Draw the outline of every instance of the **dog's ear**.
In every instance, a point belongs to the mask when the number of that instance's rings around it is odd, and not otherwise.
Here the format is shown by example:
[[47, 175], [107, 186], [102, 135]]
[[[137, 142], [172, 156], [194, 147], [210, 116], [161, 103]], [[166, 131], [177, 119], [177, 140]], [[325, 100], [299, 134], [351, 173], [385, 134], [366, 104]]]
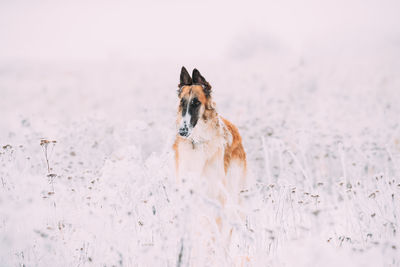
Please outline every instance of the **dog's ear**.
[[194, 69], [192, 73], [193, 83], [197, 84], [201, 84], [203, 86], [204, 92], [207, 98], [208, 97], [211, 95], [211, 86], [206, 80], [200, 73], [197, 69]]
[[192, 75], [193, 79], [193, 82], [196, 83], [200, 84], [207, 83], [207, 81], [205, 79], [200, 73], [197, 69], [193, 69]]
[[178, 96], [180, 95], [182, 91], [182, 87], [186, 85], [191, 85], [192, 83], [192, 79], [189, 74], [185, 67], [183, 66], [182, 65], [180, 76], [180, 82], [178, 86]]
[[192, 83], [192, 79], [189, 74], [185, 67], [183, 66], [181, 69], [180, 78], [180, 82], [179, 87], [181, 87], [185, 85], [191, 85]]

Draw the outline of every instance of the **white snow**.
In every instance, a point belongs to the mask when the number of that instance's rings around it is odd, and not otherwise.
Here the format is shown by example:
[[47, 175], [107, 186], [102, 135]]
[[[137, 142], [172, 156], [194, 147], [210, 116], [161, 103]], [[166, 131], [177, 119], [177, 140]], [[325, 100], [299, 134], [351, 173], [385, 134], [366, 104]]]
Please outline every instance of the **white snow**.
[[[50, 1], [5, 1], [0, 4], [0, 191], [0, 266], [176, 266], [182, 248], [182, 267], [189, 263], [188, 253], [197, 245], [206, 241], [213, 228], [198, 234], [206, 215], [217, 212], [237, 230], [238, 258], [249, 257], [248, 266], [400, 266], [400, 92], [400, 31], [399, 4], [395, 1], [337, 1], [324, 4], [318, 1], [276, 3], [255, 1], [244, 4], [225, 1], [197, 3], [174, 1], [170, 3], [153, 1], [146, 4], [124, 1], [64, 1], [56, 4]], [[249, 190], [243, 193], [247, 200], [242, 211], [246, 216], [246, 223], [231, 217], [190, 182], [179, 188], [175, 183], [172, 147], [178, 103], [176, 91], [182, 64], [188, 69], [197, 68], [213, 87], [213, 96], [220, 114], [238, 126], [247, 152], [249, 168]], [[214, 266], [229, 266], [240, 260], [226, 256], [218, 246], [223, 241], [216, 239]], [[196, 260], [207, 264], [207, 251]], [[41, 145], [41, 140], [57, 141], [46, 145]]]

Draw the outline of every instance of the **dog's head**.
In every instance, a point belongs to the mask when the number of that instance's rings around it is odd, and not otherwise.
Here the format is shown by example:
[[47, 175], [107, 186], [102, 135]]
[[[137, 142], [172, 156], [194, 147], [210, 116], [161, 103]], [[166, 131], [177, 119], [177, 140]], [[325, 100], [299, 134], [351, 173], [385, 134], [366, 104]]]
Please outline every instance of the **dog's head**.
[[213, 110], [211, 98], [211, 86], [200, 73], [197, 69], [194, 69], [191, 78], [185, 67], [182, 67], [180, 77], [180, 82], [178, 92], [178, 94], [180, 101], [178, 112], [178, 134], [186, 138], [191, 136], [193, 130], [198, 124], [200, 120], [207, 120], [207, 114], [212, 110]]

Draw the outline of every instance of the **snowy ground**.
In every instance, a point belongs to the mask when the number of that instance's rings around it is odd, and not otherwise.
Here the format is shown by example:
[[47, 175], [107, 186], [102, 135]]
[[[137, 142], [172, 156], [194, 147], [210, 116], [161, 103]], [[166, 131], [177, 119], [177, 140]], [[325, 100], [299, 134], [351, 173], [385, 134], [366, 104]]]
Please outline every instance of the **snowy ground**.
[[[1, 186], [0, 207], [1, 265], [52, 266], [112, 265], [141, 266], [172, 266], [176, 264], [182, 239], [186, 230], [184, 221], [195, 212], [201, 212], [199, 201], [175, 190], [174, 179], [171, 173], [171, 145], [174, 134], [174, 122], [177, 103], [176, 90], [179, 66], [161, 70], [146, 66], [119, 63], [74, 65], [2, 65], [0, 78], [2, 123], [1, 128]], [[252, 265], [291, 266], [318, 266], [323, 265], [368, 266], [399, 265], [400, 155], [399, 94], [394, 90], [400, 86], [400, 78], [391, 72], [368, 73], [355, 79], [346, 71], [313, 66], [302, 60], [287, 68], [267, 65], [258, 68], [225, 62], [202, 71], [214, 85], [214, 94], [220, 112], [237, 124], [243, 136], [252, 176], [257, 181], [251, 185], [247, 209], [248, 225], [243, 228], [243, 237]], [[47, 145], [48, 171], [42, 139], [57, 141]]]
[[[174, 182], [171, 145], [175, 134], [175, 115], [178, 102], [176, 94], [180, 67], [198, 68], [211, 84], [219, 113], [237, 125], [243, 138], [248, 157], [250, 186], [246, 196], [246, 222], [229, 221], [240, 234], [240, 253], [249, 257], [248, 266], [400, 266], [400, 81], [399, 26], [393, 29], [395, 8], [378, 9], [379, 5], [373, 2], [364, 11], [369, 22], [365, 28], [331, 23], [330, 34], [310, 37], [301, 50], [292, 49], [295, 45], [281, 36], [295, 36], [288, 25], [279, 25], [269, 35], [259, 29], [249, 31], [236, 25], [227, 32], [216, 29], [207, 40], [231, 40], [214, 51], [210, 44], [202, 50], [189, 52], [180, 46], [183, 42], [164, 44], [173, 52], [156, 57], [157, 44], [142, 42], [144, 54], [135, 60], [124, 51], [114, 57], [96, 59], [96, 48], [89, 59], [79, 55], [71, 61], [61, 56], [57, 61], [58, 50], [46, 50], [45, 42], [33, 42], [32, 52], [27, 45], [16, 46], [9, 40], [18, 40], [20, 28], [14, 27], [10, 39], [0, 47], [0, 120], [0, 266], [177, 266], [181, 249], [188, 252], [199, 241], [191, 234], [197, 218], [209, 210], [219, 208], [204, 200], [203, 196], [190, 186], [178, 189]], [[15, 8], [8, 2], [0, 19], [0, 26], [17, 21], [11, 14]], [[28, 23], [26, 32], [39, 34], [50, 27], [43, 18], [37, 29]], [[217, 266], [230, 266], [234, 260], [220, 255]], [[35, 11], [25, 16], [35, 22], [41, 9], [36, 6]], [[219, 18], [215, 12], [210, 15], [209, 30]], [[303, 36], [312, 21], [298, 25]], [[353, 19], [353, 13], [345, 8], [344, 21]], [[61, 35], [57, 35], [55, 48], [61, 45]], [[387, 10], [387, 20], [372, 20], [383, 16]], [[42, 60], [35, 58], [38, 54], [50, 56]], [[76, 15], [79, 22], [84, 17], [82, 11]], [[335, 33], [335, 29], [343, 30], [345, 36]], [[309, 18], [308, 12], [303, 13], [302, 19]], [[361, 18], [355, 25], [365, 25]], [[5, 34], [4, 27], [0, 27], [0, 35]], [[179, 57], [179, 51], [185, 51], [185, 56]], [[361, 34], [350, 37], [353, 31]], [[279, 15], [269, 21], [276, 22]], [[105, 27], [108, 35], [113, 31]], [[280, 29], [287, 33], [278, 35]]]

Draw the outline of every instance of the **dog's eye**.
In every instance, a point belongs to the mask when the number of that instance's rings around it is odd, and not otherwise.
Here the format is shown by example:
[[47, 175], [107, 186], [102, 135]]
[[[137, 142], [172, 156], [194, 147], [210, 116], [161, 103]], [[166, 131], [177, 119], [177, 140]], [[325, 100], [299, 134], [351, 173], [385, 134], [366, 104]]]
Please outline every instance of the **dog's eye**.
[[192, 105], [197, 106], [201, 103], [200, 102], [197, 98], [194, 98], [191, 102]]
[[186, 100], [182, 98], [180, 102], [180, 106], [181, 104], [182, 108], [185, 104]]

